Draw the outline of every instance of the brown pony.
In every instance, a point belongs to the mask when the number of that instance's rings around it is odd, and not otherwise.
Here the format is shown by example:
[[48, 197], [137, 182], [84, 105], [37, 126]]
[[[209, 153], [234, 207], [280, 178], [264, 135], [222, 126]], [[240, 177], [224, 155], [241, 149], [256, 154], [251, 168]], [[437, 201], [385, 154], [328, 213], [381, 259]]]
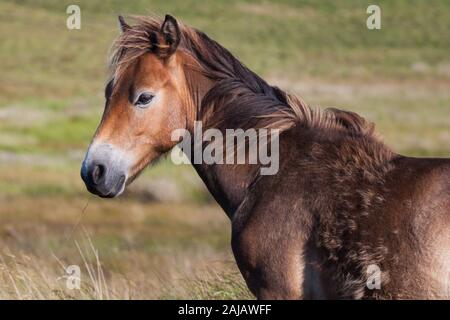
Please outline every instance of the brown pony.
[[105, 90], [106, 105], [103, 117], [83, 162], [81, 175], [89, 191], [103, 197], [116, 197], [148, 164], [173, 148], [179, 142], [171, 140], [171, 133], [177, 129], [193, 130], [194, 121], [201, 120], [205, 127], [221, 129], [271, 128], [279, 130], [279, 172], [274, 175], [260, 175], [260, 164], [193, 164], [196, 170], [212, 194], [231, 220], [232, 228], [232, 247], [237, 263], [248, 286], [258, 299], [377, 298], [381, 299], [448, 298], [450, 294], [450, 160], [410, 158], [394, 153], [377, 138], [372, 125], [354, 113], [331, 109], [323, 111], [313, 110], [301, 100], [270, 85], [243, 65], [227, 50], [200, 31], [178, 23], [173, 17], [167, 15], [164, 21], [157, 18], [137, 17], [132, 27], [119, 17], [122, 32], [115, 43], [111, 63], [111, 78]]

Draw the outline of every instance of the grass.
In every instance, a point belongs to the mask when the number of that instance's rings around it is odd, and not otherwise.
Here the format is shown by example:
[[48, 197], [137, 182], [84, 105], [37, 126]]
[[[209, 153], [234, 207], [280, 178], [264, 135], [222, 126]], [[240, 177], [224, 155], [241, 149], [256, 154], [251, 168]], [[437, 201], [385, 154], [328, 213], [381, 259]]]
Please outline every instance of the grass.
[[[240, 279], [240, 275], [231, 267], [224, 269], [222, 261], [220, 269], [214, 269], [210, 267], [200, 274], [198, 270], [191, 270], [189, 275], [172, 264], [181, 262], [176, 258], [154, 258], [165, 271], [164, 274], [141, 269], [137, 275], [134, 268], [134, 278], [130, 280], [122, 271], [117, 270], [105, 269], [98, 251], [94, 245], [88, 234], [82, 243], [75, 242], [74, 246], [78, 253], [76, 266], [80, 268], [78, 287], [68, 270], [75, 265], [70, 265], [54, 255], [45, 260], [40, 257], [22, 254], [18, 256], [7, 251], [0, 256], [0, 276], [2, 280], [0, 286], [0, 299], [7, 299], [94, 299], [98, 300], [109, 299], [142, 299], [146, 298], [161, 299], [179, 299], [187, 296], [193, 299], [252, 299], [251, 295]], [[184, 268], [190, 269], [190, 265], [183, 265]], [[136, 256], [130, 258], [136, 260]]]
[[[101, 115], [108, 49], [118, 32], [117, 14], [171, 13], [186, 23], [201, 29], [228, 48], [247, 65], [272, 83], [301, 95], [312, 105], [333, 106], [358, 112], [375, 123], [387, 142], [395, 151], [412, 156], [450, 156], [450, 3], [446, 1], [378, 1], [382, 14], [382, 30], [370, 32], [365, 26], [367, 1], [356, 0], [344, 1], [254, 0], [250, 1], [226, 0], [197, 2], [193, 0], [77, 1], [82, 13], [82, 29], [70, 31], [65, 27], [67, 0], [5, 0], [0, 3], [0, 58], [2, 65], [0, 82], [0, 299], [125, 299], [132, 298], [179, 299], [223, 299], [252, 298], [235, 266], [230, 249], [230, 225], [221, 209], [215, 204], [191, 167], [173, 165], [166, 159], [143, 174], [122, 198], [107, 201], [88, 195], [79, 177], [80, 163]], [[79, 264], [82, 274], [82, 290], [66, 290], [63, 266]]]

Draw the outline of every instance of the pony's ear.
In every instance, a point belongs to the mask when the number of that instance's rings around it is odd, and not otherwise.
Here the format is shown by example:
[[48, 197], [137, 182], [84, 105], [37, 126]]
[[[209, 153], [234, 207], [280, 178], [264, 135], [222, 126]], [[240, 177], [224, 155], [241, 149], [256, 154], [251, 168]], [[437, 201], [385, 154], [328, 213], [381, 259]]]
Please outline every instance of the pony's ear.
[[131, 28], [125, 21], [124, 17], [121, 15], [118, 16], [119, 24], [120, 28], [122, 32], [124, 32], [129, 29]]
[[164, 56], [169, 56], [175, 52], [180, 42], [181, 37], [181, 33], [176, 19], [170, 15], [166, 15], [160, 31], [164, 42], [165, 50], [161, 50]]

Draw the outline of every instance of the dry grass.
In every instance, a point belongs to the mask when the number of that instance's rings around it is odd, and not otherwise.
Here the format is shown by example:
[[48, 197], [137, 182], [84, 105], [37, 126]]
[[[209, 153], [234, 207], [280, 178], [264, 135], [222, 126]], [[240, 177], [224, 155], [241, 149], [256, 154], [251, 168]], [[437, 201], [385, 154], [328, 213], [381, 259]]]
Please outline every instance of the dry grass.
[[[200, 299], [243, 299], [252, 298], [246, 287], [230, 253], [229, 222], [219, 208], [205, 197], [190, 193], [185, 194], [183, 199], [170, 202], [163, 202], [151, 194], [151, 189], [144, 189], [148, 183], [158, 181], [164, 176], [166, 181], [178, 181], [177, 185], [190, 183], [190, 190], [195, 189], [198, 183], [191, 168], [176, 168], [175, 172], [165, 169], [164, 163], [142, 176], [137, 196], [132, 192], [123, 198], [107, 201], [87, 194], [78, 175], [78, 161], [65, 159], [61, 166], [52, 161], [43, 161], [33, 165], [25, 161], [0, 165], [0, 269], [0, 298], [9, 299], [177, 299], [181, 298]], [[78, 265], [81, 269], [81, 290], [70, 290], [66, 289], [65, 268], [69, 265]], [[176, 199], [174, 195], [165, 195], [169, 198]]]
[[[225, 256], [214, 262], [206, 262], [202, 256], [168, 256], [149, 259], [138, 253], [128, 253], [121, 258], [126, 266], [126, 271], [121, 272], [111, 270], [111, 265], [105, 265], [101, 260], [100, 253], [95, 247], [90, 237], [85, 235], [84, 240], [80, 243], [76, 241], [72, 243], [76, 250], [77, 256], [60, 260], [55, 254], [51, 254], [39, 256], [20, 253], [13, 254], [10, 250], [3, 250], [0, 256], [0, 299], [40, 300], [75, 299], [93, 299], [97, 300], [110, 299], [177, 299], [189, 297], [191, 299], [251, 299], [252, 297], [231, 261], [224, 262]], [[66, 267], [74, 264], [80, 268], [80, 288], [71, 288], [68, 282], [72, 283]]]

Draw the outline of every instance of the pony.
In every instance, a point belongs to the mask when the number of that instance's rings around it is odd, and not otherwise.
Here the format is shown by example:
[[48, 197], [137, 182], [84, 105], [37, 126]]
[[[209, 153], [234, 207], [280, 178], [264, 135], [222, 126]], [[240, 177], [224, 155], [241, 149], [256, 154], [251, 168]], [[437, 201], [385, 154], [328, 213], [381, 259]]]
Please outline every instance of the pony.
[[113, 45], [109, 68], [109, 80], [105, 90], [105, 110], [82, 164], [81, 176], [89, 192], [105, 198], [117, 197], [150, 164], [176, 146], [180, 142], [171, 138], [173, 130], [181, 129], [192, 132], [195, 121], [202, 121], [205, 128], [216, 128], [224, 133], [227, 129], [267, 128], [279, 131], [279, 171], [273, 175], [261, 175], [261, 164], [192, 164], [209, 191], [230, 219], [232, 230], [231, 246], [238, 266], [249, 289], [259, 299], [442, 299], [450, 296], [450, 159], [415, 158], [399, 155], [386, 146], [375, 131], [373, 124], [354, 113], [335, 109], [320, 110], [309, 107], [302, 99], [271, 85], [246, 67], [226, 49], [202, 32], [179, 22], [168, 14], [163, 20], [157, 17], [134, 17], [133, 25], [128, 24], [123, 17], [119, 17], [121, 33]]

